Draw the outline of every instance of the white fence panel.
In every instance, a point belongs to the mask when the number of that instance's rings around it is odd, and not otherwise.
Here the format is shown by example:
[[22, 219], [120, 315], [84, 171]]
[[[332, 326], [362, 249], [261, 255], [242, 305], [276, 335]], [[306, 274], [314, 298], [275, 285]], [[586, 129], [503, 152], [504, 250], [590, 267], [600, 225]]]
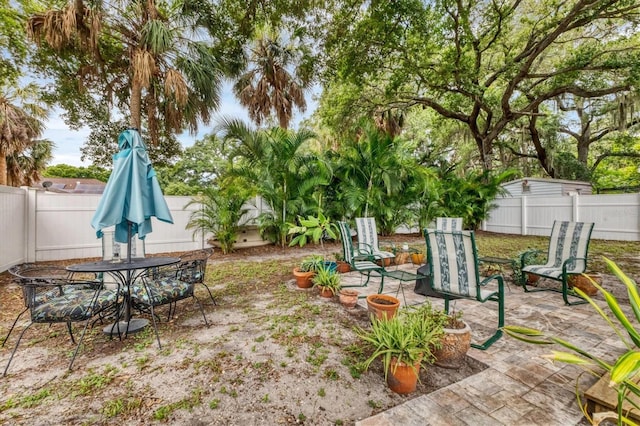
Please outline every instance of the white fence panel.
[[495, 200], [496, 208], [491, 211], [488, 220], [483, 223], [482, 229], [491, 232], [549, 236], [554, 220], [561, 220], [595, 222], [592, 238], [601, 239], [635, 241], [640, 241], [640, 194], [633, 194], [612, 194], [582, 195], [551, 197], [535, 197], [507, 198]]
[[579, 197], [579, 207], [578, 212], [580, 221], [595, 223], [593, 235], [594, 238], [602, 239], [636, 241], [640, 241], [640, 194], [617, 194], [587, 195]]
[[22, 263], [26, 260], [27, 248], [27, 212], [26, 192], [22, 189], [3, 186], [0, 186], [0, 233], [1, 237], [0, 250], [0, 271], [3, 271], [16, 264]]

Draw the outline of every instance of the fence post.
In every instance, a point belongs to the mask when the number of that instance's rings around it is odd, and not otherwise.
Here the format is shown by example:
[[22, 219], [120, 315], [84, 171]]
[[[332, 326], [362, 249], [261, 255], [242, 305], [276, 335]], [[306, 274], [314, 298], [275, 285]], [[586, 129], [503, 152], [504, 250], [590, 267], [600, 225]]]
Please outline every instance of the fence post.
[[572, 199], [572, 221], [577, 222], [578, 222], [580, 217], [579, 210], [579, 196], [576, 192], [576, 194], [571, 195]]
[[528, 221], [527, 208], [527, 196], [522, 196], [521, 199], [521, 235], [527, 235], [528, 233], [527, 225]]
[[25, 199], [26, 205], [25, 204], [26, 216], [26, 238], [25, 251], [26, 249], [25, 257], [27, 262], [31, 263], [36, 261], [36, 221], [37, 199], [37, 192], [36, 188], [22, 187], [25, 191], [26, 195]]

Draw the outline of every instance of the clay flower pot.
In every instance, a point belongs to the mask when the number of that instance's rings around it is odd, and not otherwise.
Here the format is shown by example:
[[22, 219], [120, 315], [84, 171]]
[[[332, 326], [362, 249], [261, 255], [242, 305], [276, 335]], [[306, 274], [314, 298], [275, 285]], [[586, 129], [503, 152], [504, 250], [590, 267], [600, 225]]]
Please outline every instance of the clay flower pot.
[[527, 273], [526, 276], [527, 284], [535, 284], [540, 278], [540, 276], [539, 275]]
[[441, 348], [433, 351], [435, 360], [434, 364], [441, 367], [448, 368], [460, 368], [464, 363], [468, 351], [471, 345], [471, 330], [468, 324], [462, 321], [458, 321], [465, 327], [461, 328], [453, 328], [443, 327], [444, 334], [441, 341]]
[[412, 263], [418, 265], [420, 265], [424, 263], [425, 259], [425, 254], [421, 253], [412, 253], [411, 255]]
[[347, 309], [351, 309], [355, 307], [357, 303], [359, 294], [357, 291], [348, 289], [342, 289], [339, 293], [339, 300], [342, 305]]
[[337, 271], [340, 273], [346, 273], [350, 272], [351, 269], [349, 263], [348, 263], [344, 261], [338, 261], [337, 264]]
[[392, 391], [401, 394], [408, 394], [414, 392], [416, 389], [420, 366], [420, 361], [418, 361], [412, 366], [402, 362], [398, 363], [396, 358], [392, 358], [387, 378], [387, 384]]
[[316, 273], [314, 271], [302, 272], [297, 268], [293, 269], [293, 274], [296, 279], [296, 283], [299, 288], [311, 288], [313, 284], [312, 279]]
[[[588, 278], [582, 275], [571, 275], [568, 279], [568, 285], [570, 289], [574, 287], [579, 289], [589, 296], [595, 295], [599, 291], [591, 282]], [[601, 285], [602, 281], [601, 275], [597, 273], [590, 273], [586, 275], [588, 275], [592, 280]]]
[[328, 298], [333, 298], [334, 295], [333, 290], [327, 287], [319, 287], [319, 293], [321, 297]]
[[389, 319], [394, 317], [400, 305], [400, 301], [395, 297], [384, 294], [372, 294], [366, 297], [369, 314], [374, 315], [379, 319]]

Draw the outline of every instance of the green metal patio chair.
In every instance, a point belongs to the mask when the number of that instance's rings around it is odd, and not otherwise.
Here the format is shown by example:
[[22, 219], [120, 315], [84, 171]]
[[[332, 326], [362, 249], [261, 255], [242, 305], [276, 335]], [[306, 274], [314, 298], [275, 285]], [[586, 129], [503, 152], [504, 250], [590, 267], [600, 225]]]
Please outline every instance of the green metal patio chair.
[[356, 271], [367, 277], [365, 282], [358, 285], [346, 285], [342, 287], [363, 287], [367, 286], [372, 273], [376, 274], [380, 276], [382, 271], [384, 271], [384, 267], [374, 262], [377, 260], [381, 260], [381, 258], [374, 255], [368, 250], [362, 251], [359, 249], [354, 249], [352, 239], [351, 230], [348, 223], [340, 221], [338, 224], [342, 246], [344, 261], [348, 263], [353, 271]]
[[395, 258], [395, 254], [391, 252], [381, 250], [379, 247], [377, 228], [375, 218], [371, 217], [362, 217], [360, 218], [356, 218], [356, 228], [358, 240], [358, 251], [361, 253], [368, 253], [379, 259], [390, 259]]
[[[427, 246], [427, 255], [431, 273], [431, 284], [433, 291], [443, 297], [445, 310], [448, 314], [450, 300], [460, 298], [477, 301], [483, 303], [488, 301], [497, 302], [498, 310], [498, 326], [495, 333], [481, 344], [471, 344], [474, 348], [485, 350], [501, 337], [504, 324], [504, 294], [503, 277], [499, 275], [493, 275], [481, 280], [478, 271], [478, 255], [473, 231], [447, 231], [424, 229]], [[497, 288], [490, 288], [486, 287], [494, 280], [497, 284]]]
[[3, 376], [5, 376], [21, 341], [26, 331], [34, 324], [41, 324], [66, 323], [72, 343], [76, 343], [74, 338], [71, 323], [86, 321], [69, 366], [70, 371], [78, 352], [91, 318], [98, 316], [117, 305], [118, 294], [115, 290], [105, 289], [101, 282], [91, 281], [72, 280], [66, 270], [56, 267], [40, 267], [32, 265], [20, 265], [9, 269], [15, 280], [22, 288], [26, 309], [19, 314], [8, 333], [3, 344], [7, 341], [18, 320], [26, 311], [30, 311], [30, 321], [21, 332], [4, 371]]
[[[561, 292], [566, 305], [574, 305], [588, 303], [568, 287], [568, 278], [572, 275], [578, 275], [586, 271], [588, 250], [591, 234], [595, 223], [555, 221], [551, 233], [547, 255], [547, 263], [541, 264], [527, 265], [528, 259], [542, 251], [538, 250], [530, 250], [522, 254], [520, 259], [521, 283], [526, 292], [543, 291], [552, 291]], [[527, 287], [527, 274], [531, 274], [561, 282], [561, 288], [537, 287], [533, 289]], [[570, 301], [569, 296], [578, 298]]]

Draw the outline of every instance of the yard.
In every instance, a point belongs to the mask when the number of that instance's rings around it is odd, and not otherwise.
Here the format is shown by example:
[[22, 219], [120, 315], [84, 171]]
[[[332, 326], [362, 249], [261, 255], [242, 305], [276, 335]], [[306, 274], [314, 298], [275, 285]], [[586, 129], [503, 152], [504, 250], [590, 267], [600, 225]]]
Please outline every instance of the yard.
[[[368, 327], [366, 309], [344, 310], [336, 300], [327, 302], [320, 299], [316, 290], [298, 290], [291, 281], [291, 270], [304, 255], [321, 251], [319, 247], [289, 248], [267, 246], [241, 250], [229, 255], [215, 254], [209, 261], [207, 282], [215, 293], [218, 306], [204, 306], [211, 325], [205, 328], [200, 312], [191, 300], [180, 301], [176, 318], [160, 326], [161, 350], [157, 346], [151, 327], [122, 341], [105, 337], [98, 325], [89, 331], [71, 373], [66, 369], [74, 348], [63, 325], [34, 325], [27, 333], [5, 378], [0, 379], [0, 421], [15, 424], [149, 424], [165, 422], [173, 424], [350, 424], [481, 371], [485, 366], [472, 358], [460, 372], [432, 367], [422, 373], [418, 392], [409, 396], [401, 396], [388, 391], [378, 363], [367, 373], [358, 368], [366, 353], [353, 331], [353, 326]], [[640, 276], [639, 255], [640, 243], [591, 240], [589, 270], [605, 272], [601, 256], [609, 256], [636, 281]], [[511, 258], [528, 247], [546, 248], [547, 238], [496, 235], [478, 232], [477, 241], [480, 255]], [[4, 336], [22, 306], [21, 290], [3, 273], [0, 277], [0, 294], [3, 308], [0, 314], [0, 333]], [[382, 239], [423, 249], [425, 243], [420, 237], [396, 235]], [[14, 334], [0, 352], [3, 369], [18, 336]], [[330, 258], [340, 249], [336, 244], [327, 244], [323, 253]], [[616, 293], [615, 279], [608, 276], [605, 285]], [[512, 292], [523, 292], [512, 284]], [[561, 307], [568, 312], [575, 308]]]

